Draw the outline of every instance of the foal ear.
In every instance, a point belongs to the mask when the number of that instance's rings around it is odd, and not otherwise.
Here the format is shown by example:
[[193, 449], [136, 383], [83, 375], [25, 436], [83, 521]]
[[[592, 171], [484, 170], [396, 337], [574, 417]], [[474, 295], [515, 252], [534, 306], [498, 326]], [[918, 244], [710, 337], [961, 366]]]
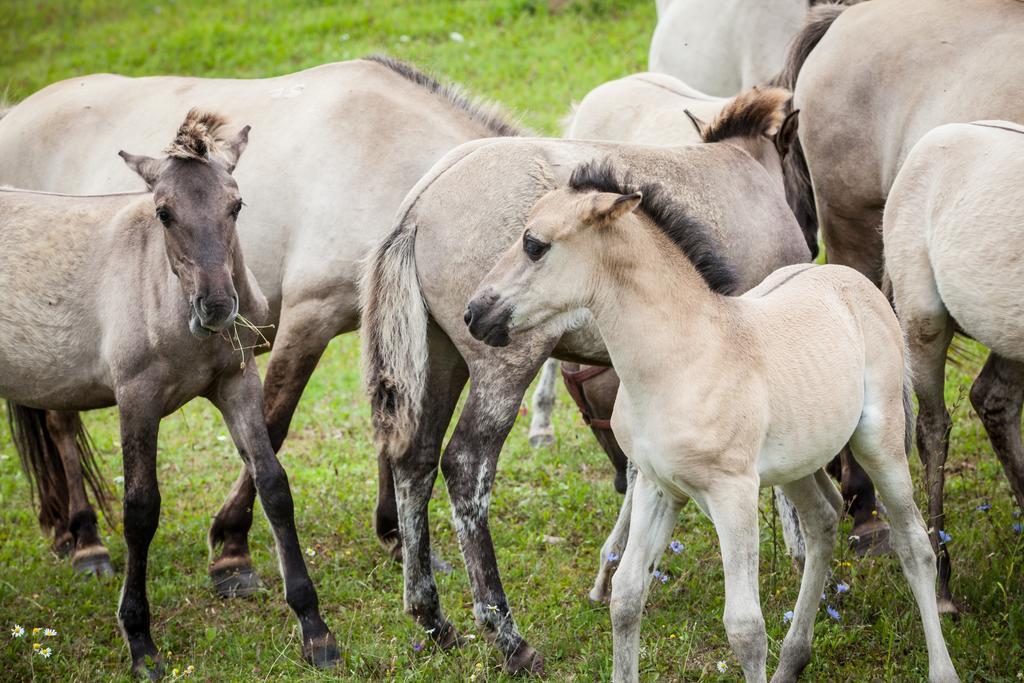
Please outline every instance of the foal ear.
[[223, 145], [223, 154], [227, 167], [228, 172], [232, 173], [236, 166], [239, 158], [246, 147], [248, 142], [248, 136], [251, 126], [245, 125], [232, 140]]
[[604, 192], [595, 194], [589, 212], [584, 218], [585, 222], [601, 224], [609, 223], [626, 214], [635, 210], [642, 200], [642, 193], [638, 191], [631, 194], [625, 195]]
[[693, 125], [700, 136], [703, 137], [707, 124], [694, 114], [688, 109], [684, 109], [685, 114]]
[[159, 160], [143, 155], [132, 155], [122, 150], [118, 152], [129, 168], [139, 175], [145, 182], [148, 189], [152, 190], [158, 177], [161, 163]]
[[796, 139], [799, 124], [798, 119], [800, 110], [794, 110], [786, 116], [774, 137], [774, 141], [775, 147], [781, 157], [785, 157], [791, 147]]

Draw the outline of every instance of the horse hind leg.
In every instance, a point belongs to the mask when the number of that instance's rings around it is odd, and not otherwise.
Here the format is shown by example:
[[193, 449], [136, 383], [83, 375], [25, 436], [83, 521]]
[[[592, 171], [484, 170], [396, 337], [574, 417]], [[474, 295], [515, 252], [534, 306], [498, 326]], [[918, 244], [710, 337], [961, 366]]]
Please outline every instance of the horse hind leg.
[[[285, 312], [271, 353], [264, 384], [264, 413], [272, 448], [276, 454], [282, 446], [298, 403], [309, 379], [332, 336], [320, 322], [320, 316], [312, 320], [313, 324], [300, 324], [293, 322], [296, 317], [301, 318], [293, 306]], [[207, 536], [211, 559], [207, 572], [217, 593], [223, 597], [244, 597], [254, 594], [261, 584], [252, 564], [248, 541], [257, 491], [249, 469], [243, 465], [230, 493], [213, 520]]]
[[894, 388], [873, 397], [874, 390], [868, 386], [864, 414], [850, 442], [854, 454], [873, 480], [886, 506], [894, 546], [915, 598], [922, 619], [929, 657], [929, 681], [953, 681], [958, 680], [942, 634], [936, 590], [937, 571], [934, 551], [930, 543], [923, 519], [913, 499], [913, 487], [905, 453], [906, 423], [910, 413], [905, 414], [901, 392]]
[[791, 625], [784, 641], [778, 667], [772, 679], [773, 683], [794, 682], [811, 658], [814, 620], [831, 562], [839, 518], [842, 510], [842, 500], [831, 481], [822, 470], [812, 475], [781, 487], [786, 497], [796, 509], [806, 545], [806, 556], [800, 590]]
[[46, 411], [46, 423], [59, 452], [66, 479], [68, 496], [68, 528], [74, 542], [71, 557], [72, 566], [77, 573], [110, 576], [114, 573], [109, 554], [99, 536], [97, 515], [89, 502], [86, 492], [86, 482], [90, 484], [99, 505], [109, 514], [109, 507], [106, 503], [107, 489], [96, 467], [92, 449], [78, 413]]
[[612, 576], [616, 567], [624, 552], [628, 541], [630, 522], [637, 470], [633, 462], [628, 462], [626, 470], [626, 488], [625, 493], [616, 522], [601, 548], [599, 562], [599, 568], [595, 578], [593, 586], [588, 596], [592, 602], [605, 602], [610, 596]]
[[971, 402], [986, 429], [995, 452], [1002, 464], [1010, 483], [1011, 489], [1019, 507], [1024, 508], [1024, 449], [1021, 438], [1021, 414], [1024, 401], [1024, 364], [1004, 358], [993, 352], [989, 356], [981, 372], [973, 384], [970, 394]]
[[533, 395], [532, 406], [532, 414], [529, 435], [529, 442], [532, 448], [546, 447], [554, 443], [554, 434], [551, 417], [554, 406], [557, 380], [559, 372], [559, 361], [550, 357], [543, 366], [537, 387]]

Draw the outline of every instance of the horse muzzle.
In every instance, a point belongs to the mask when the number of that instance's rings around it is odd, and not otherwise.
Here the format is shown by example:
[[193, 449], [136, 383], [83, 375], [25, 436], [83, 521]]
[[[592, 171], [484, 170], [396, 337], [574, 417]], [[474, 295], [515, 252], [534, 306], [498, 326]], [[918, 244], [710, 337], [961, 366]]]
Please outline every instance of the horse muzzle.
[[231, 297], [205, 298], [198, 297], [194, 299], [190, 308], [189, 323], [190, 333], [199, 338], [205, 338], [222, 331], [232, 324], [238, 315], [239, 303], [237, 295], [232, 295]]
[[499, 306], [497, 293], [488, 292], [470, 301], [464, 315], [464, 320], [472, 336], [490, 346], [499, 347], [507, 346], [510, 341], [510, 330], [509, 323], [512, 313], [512, 306]]

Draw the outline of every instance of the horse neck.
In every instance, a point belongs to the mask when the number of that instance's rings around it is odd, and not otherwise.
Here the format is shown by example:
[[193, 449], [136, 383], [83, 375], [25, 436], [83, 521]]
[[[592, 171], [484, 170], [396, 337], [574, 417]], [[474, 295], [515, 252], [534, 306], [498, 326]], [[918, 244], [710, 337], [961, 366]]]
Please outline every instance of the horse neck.
[[616, 266], [604, 269], [590, 307], [613, 364], [625, 384], [641, 386], [656, 383], [666, 378], [666, 361], [677, 370], [688, 364], [704, 362], [704, 353], [719, 353], [726, 337], [728, 298], [712, 292], [691, 261], [666, 237], [652, 226], [634, 226], [630, 235], [628, 245], [632, 251], [623, 266], [624, 254], [615, 254]]

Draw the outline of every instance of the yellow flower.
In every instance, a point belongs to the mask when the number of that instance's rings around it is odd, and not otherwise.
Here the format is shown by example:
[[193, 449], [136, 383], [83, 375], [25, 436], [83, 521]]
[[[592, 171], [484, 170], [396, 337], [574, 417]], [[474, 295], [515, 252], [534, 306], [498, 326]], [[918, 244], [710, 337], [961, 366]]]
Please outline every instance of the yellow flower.
[[179, 669], [177, 668], [173, 668], [171, 673], [173, 677], [178, 677], [180, 673]]
[[18, 624], [14, 624], [10, 632], [12, 637], [16, 638], [20, 638], [24, 636], [26, 630], [22, 626]]
[[50, 658], [52, 652], [51, 648], [47, 647], [40, 650], [39, 651], [39, 655], [40, 655], [44, 658]]
[[195, 669], [193, 665], [189, 665], [186, 669], [185, 671], [185, 675], [190, 675], [194, 673]]
[[44, 636], [51, 637], [53, 637], [57, 635], [57, 631], [55, 629], [49, 628], [45, 628], [43, 631]]
[[33, 650], [39, 650], [41, 647], [41, 643], [35, 642], [32, 646]]
[[36, 627], [32, 628], [31, 633], [33, 636], [36, 635], [41, 632], [42, 629], [39, 627]]

